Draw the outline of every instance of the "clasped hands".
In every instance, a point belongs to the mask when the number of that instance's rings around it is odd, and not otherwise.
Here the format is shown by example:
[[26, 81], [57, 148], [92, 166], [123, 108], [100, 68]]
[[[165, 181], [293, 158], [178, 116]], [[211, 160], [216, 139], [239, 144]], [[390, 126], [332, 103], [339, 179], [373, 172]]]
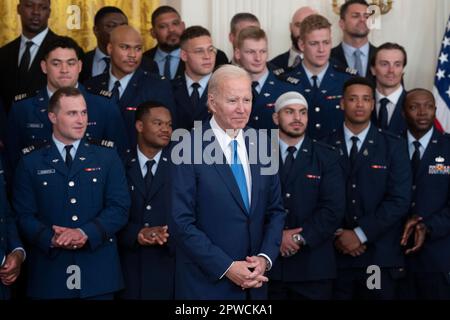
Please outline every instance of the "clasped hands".
[[224, 275], [234, 283], [242, 288], [243, 290], [253, 288], [259, 288], [264, 284], [262, 283], [268, 282], [268, 278], [264, 275], [267, 266], [267, 262], [265, 258], [261, 256], [247, 256], [245, 261], [234, 261], [229, 269]]
[[295, 228], [297, 229], [293, 229], [283, 230], [282, 241], [282, 243], [280, 248], [280, 252], [282, 257], [288, 257], [296, 254], [301, 248], [302, 244], [298, 243], [293, 240], [293, 236], [294, 234], [298, 234], [304, 229], [300, 228]]
[[404, 247], [406, 247], [409, 239], [414, 231], [414, 247], [406, 249], [405, 254], [407, 255], [411, 254], [420, 250], [424, 243], [428, 229], [422, 221], [422, 217], [418, 216], [419, 215], [415, 215], [408, 219], [405, 225], [400, 244]]
[[362, 244], [354, 230], [342, 229], [338, 229], [335, 233], [335, 241], [334, 243], [337, 250], [342, 253], [350, 255], [354, 257], [359, 256], [365, 252], [367, 248], [366, 245]]
[[168, 227], [166, 224], [165, 226], [143, 227], [139, 232], [137, 238], [139, 244], [144, 246], [163, 245], [168, 242], [169, 235], [168, 231]]
[[82, 233], [79, 229], [73, 228], [69, 228], [53, 225], [52, 228], [54, 232], [54, 235], [51, 240], [52, 247], [72, 250], [76, 250], [82, 248], [85, 244], [88, 239], [88, 237]]

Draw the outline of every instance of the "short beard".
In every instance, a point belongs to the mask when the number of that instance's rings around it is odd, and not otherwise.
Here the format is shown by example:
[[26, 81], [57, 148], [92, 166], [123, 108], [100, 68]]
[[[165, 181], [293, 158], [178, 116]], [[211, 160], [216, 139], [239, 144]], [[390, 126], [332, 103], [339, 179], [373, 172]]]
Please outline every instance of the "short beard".
[[158, 46], [162, 51], [167, 52], [171, 52], [181, 47], [179, 46], [181, 45], [177, 44], [173, 45], [165, 44], [158, 44]]

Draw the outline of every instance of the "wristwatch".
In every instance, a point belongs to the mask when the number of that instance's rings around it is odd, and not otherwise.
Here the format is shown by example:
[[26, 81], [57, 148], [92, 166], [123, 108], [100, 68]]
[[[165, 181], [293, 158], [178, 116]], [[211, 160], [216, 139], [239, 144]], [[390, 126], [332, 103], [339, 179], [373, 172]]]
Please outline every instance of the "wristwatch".
[[304, 243], [304, 241], [302, 237], [298, 232], [297, 234], [293, 234], [292, 236], [292, 240], [297, 244], [300, 245]]

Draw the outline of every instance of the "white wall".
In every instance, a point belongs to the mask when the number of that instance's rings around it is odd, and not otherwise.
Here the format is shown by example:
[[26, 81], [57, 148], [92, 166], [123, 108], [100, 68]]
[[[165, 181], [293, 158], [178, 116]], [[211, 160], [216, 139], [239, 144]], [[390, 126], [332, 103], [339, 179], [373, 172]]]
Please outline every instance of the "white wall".
[[[234, 13], [246, 11], [253, 13], [260, 19], [262, 26], [268, 34], [270, 55], [272, 57], [287, 50], [290, 45], [290, 41], [288, 25], [293, 12], [301, 6], [308, 5], [316, 9], [323, 15], [327, 17], [333, 25], [332, 33], [334, 46], [341, 41], [341, 33], [337, 23], [340, 18], [332, 11], [331, 0], [164, 0], [160, 2], [174, 6], [179, 10], [187, 26], [197, 24], [207, 27], [211, 32], [216, 46], [225, 51], [231, 57], [231, 47], [228, 41], [229, 22]], [[444, 31], [450, 12], [450, 0], [394, 0], [393, 9], [386, 15], [381, 16], [381, 30], [373, 30], [370, 35], [371, 42], [376, 45], [389, 41], [398, 43], [404, 46], [408, 53], [408, 65], [406, 69], [405, 84], [407, 88], [420, 87], [431, 88], [434, 80], [436, 61]]]

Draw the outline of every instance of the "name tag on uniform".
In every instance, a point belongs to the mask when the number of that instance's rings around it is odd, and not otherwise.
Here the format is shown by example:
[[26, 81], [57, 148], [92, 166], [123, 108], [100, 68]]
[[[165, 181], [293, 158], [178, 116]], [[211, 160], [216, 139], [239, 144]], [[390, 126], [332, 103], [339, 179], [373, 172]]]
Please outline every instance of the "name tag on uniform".
[[374, 169], [381, 169], [386, 170], [387, 168], [387, 166], [381, 165], [372, 165], [371, 168]]
[[309, 179], [320, 180], [321, 178], [321, 176], [314, 175], [308, 174], [307, 173], [306, 178]]
[[27, 123], [26, 126], [26, 128], [39, 129], [43, 128], [44, 125], [41, 123]]
[[136, 111], [137, 109], [137, 107], [126, 107], [126, 111]]
[[436, 165], [431, 165], [430, 164], [428, 173], [431, 175], [449, 175], [450, 173], [450, 166], [446, 166], [442, 164], [438, 164]]
[[40, 175], [44, 175], [53, 174], [55, 173], [55, 169], [49, 169], [45, 170], [37, 170], [37, 174]]
[[99, 171], [102, 169], [99, 167], [95, 167], [97, 168], [85, 168], [84, 171], [89, 172]]

